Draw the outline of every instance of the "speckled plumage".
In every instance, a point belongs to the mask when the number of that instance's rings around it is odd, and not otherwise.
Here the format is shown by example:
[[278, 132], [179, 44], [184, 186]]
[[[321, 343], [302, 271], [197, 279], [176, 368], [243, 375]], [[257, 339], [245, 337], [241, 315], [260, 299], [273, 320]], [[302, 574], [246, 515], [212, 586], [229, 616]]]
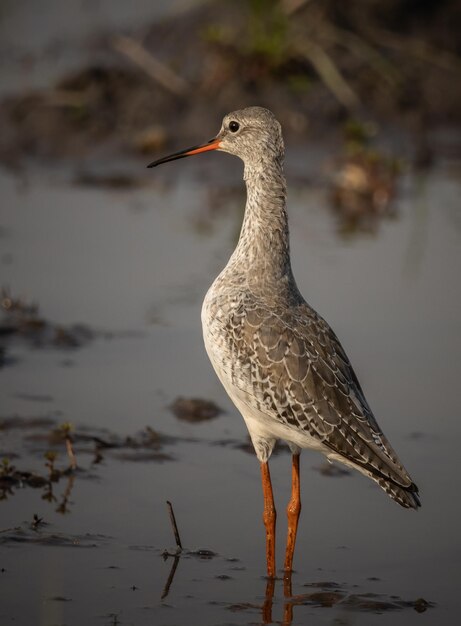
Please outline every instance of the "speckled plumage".
[[[353, 467], [374, 480], [395, 500], [404, 507], [419, 507], [418, 490], [376, 422], [349, 361], [337, 337], [325, 321], [305, 302], [298, 289], [291, 270], [287, 217], [285, 208], [286, 188], [283, 172], [284, 148], [280, 125], [270, 111], [259, 107], [251, 107], [226, 115], [218, 137], [220, 150], [239, 156], [243, 161], [248, 196], [240, 239], [227, 265], [209, 289], [202, 307], [202, 322], [206, 350], [220, 380], [246, 422], [258, 459], [266, 463], [277, 439], [284, 439], [295, 453], [305, 447], [321, 451], [329, 458]], [[238, 131], [230, 132], [230, 122], [238, 122]]]

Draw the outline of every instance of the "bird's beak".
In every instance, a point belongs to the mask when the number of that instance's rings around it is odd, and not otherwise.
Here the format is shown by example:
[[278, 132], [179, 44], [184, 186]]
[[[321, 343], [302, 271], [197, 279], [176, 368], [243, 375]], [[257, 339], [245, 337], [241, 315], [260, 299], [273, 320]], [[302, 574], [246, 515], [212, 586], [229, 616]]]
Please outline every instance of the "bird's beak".
[[218, 136], [205, 143], [201, 145], [191, 147], [172, 154], [154, 161], [147, 166], [149, 168], [155, 167], [160, 164], [194, 155], [200, 153], [209, 151], [219, 149], [221, 144], [221, 140]]

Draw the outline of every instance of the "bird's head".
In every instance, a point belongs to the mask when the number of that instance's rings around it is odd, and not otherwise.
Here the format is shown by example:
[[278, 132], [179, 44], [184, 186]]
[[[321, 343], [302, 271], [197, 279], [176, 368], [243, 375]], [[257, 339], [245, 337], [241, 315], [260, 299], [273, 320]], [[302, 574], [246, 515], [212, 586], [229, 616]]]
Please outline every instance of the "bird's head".
[[217, 136], [206, 143], [188, 148], [157, 160], [147, 166], [154, 167], [166, 162], [213, 150], [223, 151], [237, 156], [243, 160], [246, 165], [256, 164], [269, 158], [282, 162], [284, 154], [284, 146], [280, 124], [276, 119], [272, 112], [264, 108], [253, 106], [227, 114], [223, 120], [222, 126]]

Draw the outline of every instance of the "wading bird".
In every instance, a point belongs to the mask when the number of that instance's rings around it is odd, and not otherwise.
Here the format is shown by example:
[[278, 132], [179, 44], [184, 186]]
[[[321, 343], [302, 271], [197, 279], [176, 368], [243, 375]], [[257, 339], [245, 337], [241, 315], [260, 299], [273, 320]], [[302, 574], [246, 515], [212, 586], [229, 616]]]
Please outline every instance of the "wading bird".
[[292, 453], [292, 493], [287, 509], [288, 531], [284, 569], [291, 573], [300, 508], [299, 456], [302, 448], [315, 449], [373, 479], [390, 497], [407, 509], [420, 507], [418, 489], [399, 460], [373, 415], [350, 363], [336, 335], [328, 325], [304, 300], [297, 287], [291, 268], [286, 202], [286, 186], [283, 170], [284, 146], [280, 124], [269, 110], [259, 107], [250, 107], [225, 115], [219, 134], [207, 143], [180, 151], [153, 162], [148, 167], [213, 150], [223, 151], [242, 158], [247, 192], [245, 214], [238, 244], [226, 266], [213, 283], [203, 301], [202, 320], [205, 348], [218, 377], [245, 421], [261, 468], [266, 536], [267, 575], [275, 577], [275, 526], [276, 516], [268, 462], [277, 439], [287, 441]]

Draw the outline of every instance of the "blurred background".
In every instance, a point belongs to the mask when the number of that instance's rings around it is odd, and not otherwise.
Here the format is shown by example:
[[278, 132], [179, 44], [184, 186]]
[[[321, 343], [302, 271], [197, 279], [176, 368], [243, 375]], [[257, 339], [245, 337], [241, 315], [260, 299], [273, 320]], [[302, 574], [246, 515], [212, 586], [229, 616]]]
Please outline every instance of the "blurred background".
[[[392, 611], [393, 624], [452, 623], [459, 610], [457, 583], [460, 561], [457, 444], [461, 436], [458, 399], [461, 244], [461, 11], [456, 0], [330, 0], [169, 0], [126, 2], [115, 0], [0, 0], [0, 512], [0, 621], [45, 624], [185, 624], [193, 613], [201, 624], [306, 623], [382, 624], [382, 613]], [[284, 127], [293, 266], [298, 285], [309, 303], [331, 324], [347, 351], [378, 420], [420, 488], [424, 508], [417, 515], [401, 510], [364, 478], [326, 465], [313, 452], [303, 455], [303, 511], [293, 585], [296, 597], [287, 598], [277, 583], [273, 602], [265, 591], [259, 472], [243, 423], [218, 382], [204, 353], [199, 312], [206, 289], [227, 261], [238, 238], [245, 202], [241, 162], [218, 152], [148, 170], [145, 165], [164, 154], [210, 139], [218, 132], [224, 113], [251, 105], [270, 107]], [[282, 556], [290, 457], [281, 445], [271, 464], [279, 517], [279, 562]], [[180, 561], [161, 554], [175, 551], [165, 500], [173, 501], [185, 549]]]

